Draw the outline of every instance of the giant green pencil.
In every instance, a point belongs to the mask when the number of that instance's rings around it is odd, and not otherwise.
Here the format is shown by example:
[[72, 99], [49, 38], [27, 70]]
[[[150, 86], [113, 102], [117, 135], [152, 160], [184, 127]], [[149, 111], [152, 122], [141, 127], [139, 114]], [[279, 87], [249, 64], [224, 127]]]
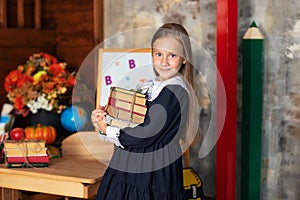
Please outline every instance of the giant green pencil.
[[264, 66], [263, 45], [263, 37], [256, 25], [254, 21], [247, 31], [243, 38], [243, 60], [242, 83], [242, 150], [241, 161], [242, 159], [241, 168], [241, 200], [260, 200], [261, 167], [262, 134], [262, 120], [263, 98], [263, 70]]

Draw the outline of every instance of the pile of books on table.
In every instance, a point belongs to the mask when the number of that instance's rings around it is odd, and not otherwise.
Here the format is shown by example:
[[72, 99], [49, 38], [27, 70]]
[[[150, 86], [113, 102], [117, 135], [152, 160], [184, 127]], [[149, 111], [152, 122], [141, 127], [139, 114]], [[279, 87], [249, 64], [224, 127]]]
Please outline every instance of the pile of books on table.
[[113, 126], [117, 126], [122, 128], [125, 127], [131, 127], [135, 126], [144, 122], [145, 115], [147, 111], [146, 100], [146, 95], [138, 92], [118, 87], [110, 87], [110, 93], [106, 107], [106, 111], [108, 115], [107, 118], [108, 123]]
[[48, 155], [46, 146], [45, 141], [21, 141], [7, 140], [4, 144], [4, 150], [6, 166], [9, 168], [19, 168], [24, 167], [22, 168], [37, 167], [48, 167], [49, 165], [49, 155]]

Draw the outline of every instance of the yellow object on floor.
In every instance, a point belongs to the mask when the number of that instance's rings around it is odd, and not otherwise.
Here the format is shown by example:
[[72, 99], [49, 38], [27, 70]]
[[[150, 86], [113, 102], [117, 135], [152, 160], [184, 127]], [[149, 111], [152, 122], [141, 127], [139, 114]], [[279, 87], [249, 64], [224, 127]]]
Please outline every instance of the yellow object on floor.
[[183, 174], [184, 190], [186, 191], [186, 195], [188, 200], [204, 200], [204, 195], [203, 191], [202, 182], [199, 176], [195, 170], [192, 169], [194, 168], [184, 168], [183, 170]]

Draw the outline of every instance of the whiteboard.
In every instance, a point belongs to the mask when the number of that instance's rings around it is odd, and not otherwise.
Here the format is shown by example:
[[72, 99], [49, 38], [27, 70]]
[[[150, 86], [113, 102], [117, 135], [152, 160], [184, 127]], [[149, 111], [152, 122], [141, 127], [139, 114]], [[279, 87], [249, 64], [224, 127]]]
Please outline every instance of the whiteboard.
[[155, 77], [155, 73], [153, 69], [151, 52], [151, 48], [131, 49], [118, 49], [100, 48], [98, 54], [98, 65], [97, 84], [96, 107], [99, 105], [105, 106], [108, 99], [110, 88], [114, 86], [120, 87], [128, 89], [135, 89], [136, 85], [148, 79], [151, 79]]

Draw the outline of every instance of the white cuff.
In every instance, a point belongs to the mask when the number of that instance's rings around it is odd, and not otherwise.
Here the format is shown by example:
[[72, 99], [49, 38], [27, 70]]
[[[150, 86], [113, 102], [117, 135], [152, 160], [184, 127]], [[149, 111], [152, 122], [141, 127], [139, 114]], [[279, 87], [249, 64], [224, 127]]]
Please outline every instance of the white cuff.
[[117, 146], [123, 148], [124, 148], [121, 144], [119, 140], [120, 130], [118, 127], [112, 126], [107, 126], [106, 131], [106, 135], [108, 140], [113, 143]]
[[103, 135], [99, 134], [99, 139], [105, 141], [105, 142], [109, 142], [109, 141], [106, 135]]

